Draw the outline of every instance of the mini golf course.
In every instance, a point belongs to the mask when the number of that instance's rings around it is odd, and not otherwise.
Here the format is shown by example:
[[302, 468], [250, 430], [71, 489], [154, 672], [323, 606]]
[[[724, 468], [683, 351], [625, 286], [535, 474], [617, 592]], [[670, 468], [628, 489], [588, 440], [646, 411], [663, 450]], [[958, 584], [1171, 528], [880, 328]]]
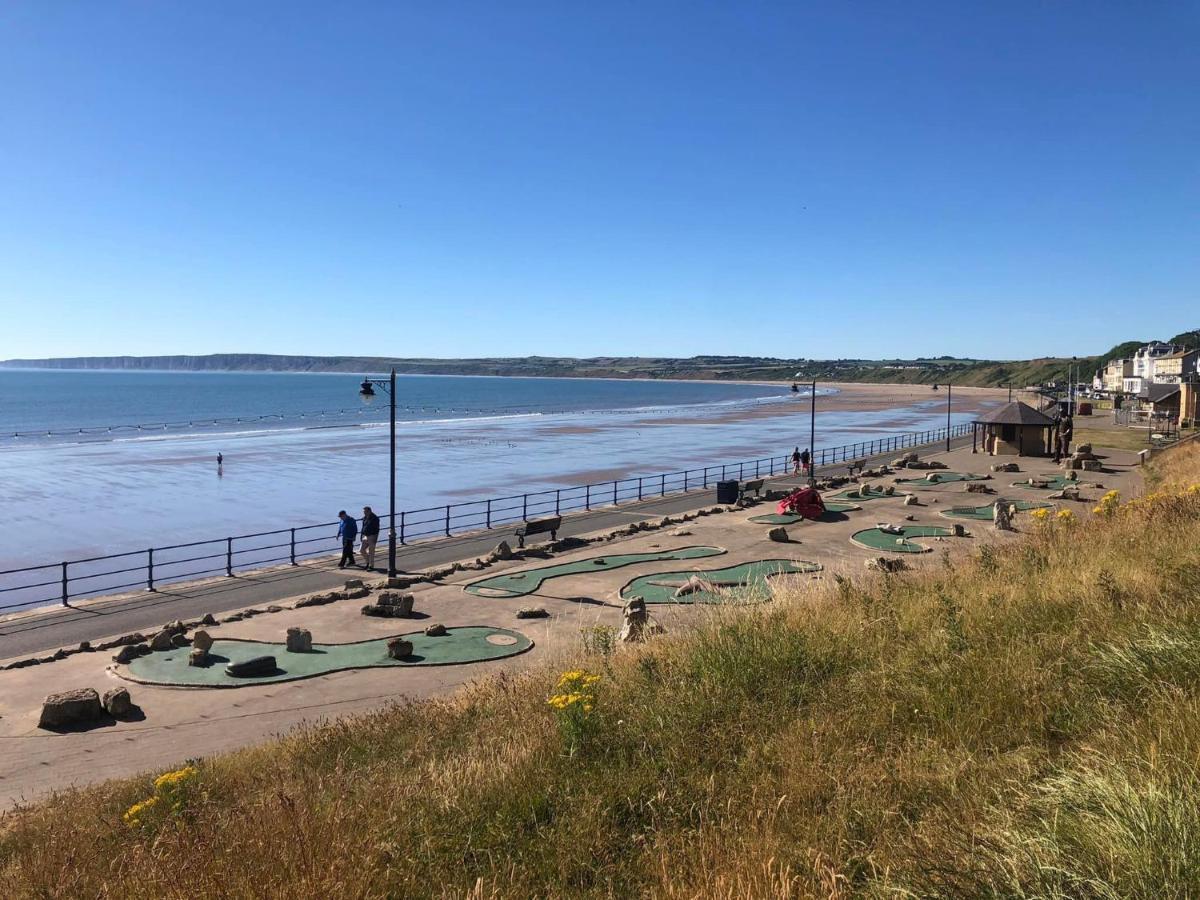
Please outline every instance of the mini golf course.
[[[783, 525], [794, 524], [803, 520], [803, 517], [797, 514], [780, 514], [775, 513], [753, 516], [749, 517], [748, 521], [756, 524]], [[825, 501], [826, 512], [841, 513], [862, 509], [862, 507], [854, 504], [837, 502]]]
[[902, 484], [908, 487], [930, 487], [940, 484], [958, 482], [987, 480], [986, 476], [967, 473], [961, 473], [948, 471], [936, 470], [928, 473], [926, 477], [895, 479], [895, 484]]
[[[533, 646], [533, 641], [518, 632], [486, 626], [448, 627], [445, 636], [431, 637], [420, 631], [402, 636], [413, 644], [413, 654], [399, 661], [388, 656], [386, 638], [340, 644], [313, 644], [311, 652], [288, 652], [283, 643], [230, 639], [216, 639], [209, 652], [210, 665], [189, 666], [190, 647], [155, 652], [135, 659], [126, 668], [116, 667], [117, 673], [132, 681], [149, 684], [215, 688], [230, 688], [298, 680], [350, 669], [454, 665], [504, 658], [525, 652]], [[278, 664], [274, 673], [253, 677], [230, 677], [224, 668], [228, 662], [240, 662], [265, 655], [273, 656]]]
[[769, 559], [719, 569], [666, 572], [640, 576], [627, 583], [620, 591], [621, 600], [640, 599], [649, 604], [729, 603], [729, 599], [711, 591], [699, 590], [676, 598], [675, 592], [695, 576], [720, 590], [751, 586], [757, 589], [743, 598], [738, 598], [732, 602], [753, 603], [770, 599], [761, 588], [765, 588], [768, 579], [778, 575], [807, 573], [820, 571], [823, 567], [813, 562]]
[[[988, 521], [993, 521], [993, 503], [979, 506], [968, 506], [956, 507], [943, 511], [939, 514], [944, 517]], [[1039, 508], [1053, 508], [1054, 504], [1041, 501], [1025, 501], [1003, 501], [1016, 508], [1018, 512], [1026, 511]]]
[[477, 596], [495, 598], [515, 598], [536, 592], [546, 581], [561, 577], [612, 570], [640, 563], [696, 559], [725, 554], [725, 549], [708, 546], [684, 547], [676, 550], [629, 554], [617, 554], [586, 558], [560, 564], [498, 575], [465, 585], [463, 590]]
[[952, 529], [938, 526], [907, 525], [902, 527], [901, 533], [887, 533], [875, 528], [861, 530], [853, 534], [850, 539], [855, 544], [873, 550], [906, 553], [917, 553], [930, 552], [931, 548], [913, 542], [913, 539], [933, 537], [951, 537], [954, 533]]
[[1031, 476], [1040, 481], [1044, 481], [1044, 484], [1030, 484], [1028, 480], [1011, 483], [1012, 487], [1024, 488], [1038, 490], [1061, 490], [1067, 487], [1074, 486], [1082, 487], [1086, 485], [1077, 480], [1070, 479], [1058, 474], [1048, 476]]
[[[881, 490], [869, 488], [865, 494], [861, 493], [861, 489], [855, 489], [851, 488], [831, 495], [831, 499], [836, 500], [875, 500], [893, 498], [902, 495], [897, 492], [889, 494]], [[827, 508], [829, 507], [828, 501], [826, 502]]]

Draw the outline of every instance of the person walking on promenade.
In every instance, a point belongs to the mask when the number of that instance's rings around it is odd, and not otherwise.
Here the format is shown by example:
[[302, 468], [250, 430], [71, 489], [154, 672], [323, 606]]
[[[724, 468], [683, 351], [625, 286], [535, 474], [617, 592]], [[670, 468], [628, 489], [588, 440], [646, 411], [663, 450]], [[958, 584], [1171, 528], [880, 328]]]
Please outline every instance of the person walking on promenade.
[[810, 453], [808, 448], [804, 448], [806, 449], [800, 453], [800, 463], [803, 474], [808, 475], [811, 473], [810, 463], [811, 459]]
[[802, 458], [799, 447], [796, 446], [791, 457], [793, 468], [793, 475], [801, 475], [801, 462]]
[[345, 568], [356, 564], [354, 553], [354, 545], [357, 534], [357, 522], [343, 510], [337, 514], [341, 521], [338, 530], [338, 536], [342, 542], [342, 555], [337, 568]]
[[217, 457], [217, 465], [219, 469], [223, 464], [223, 454], [220, 452], [218, 452]]
[[380, 519], [369, 506], [364, 506], [363, 511], [361, 529], [362, 542], [360, 550], [363, 556], [363, 568], [370, 571], [374, 569], [375, 550], [378, 540], [380, 528]]

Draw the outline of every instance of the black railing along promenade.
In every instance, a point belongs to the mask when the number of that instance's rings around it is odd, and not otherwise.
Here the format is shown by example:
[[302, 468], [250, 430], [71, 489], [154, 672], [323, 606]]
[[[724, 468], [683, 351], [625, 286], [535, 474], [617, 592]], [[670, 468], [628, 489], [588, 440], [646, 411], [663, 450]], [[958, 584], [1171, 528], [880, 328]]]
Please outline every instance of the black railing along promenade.
[[[71, 599], [117, 594], [138, 589], [154, 591], [160, 585], [251, 570], [333, 554], [334, 522], [186, 543], [0, 571], [0, 611], [11, 611], [55, 604], [69, 605]], [[719, 480], [742, 480], [788, 474], [791, 454], [657, 474], [400, 512], [396, 516], [396, 530], [400, 544], [485, 530], [530, 519], [594, 509], [710, 488]], [[829, 466], [970, 434], [971, 424], [960, 424], [948, 428], [900, 434], [817, 451], [812, 461], [815, 466]], [[380, 541], [386, 540], [387, 516], [383, 517]]]

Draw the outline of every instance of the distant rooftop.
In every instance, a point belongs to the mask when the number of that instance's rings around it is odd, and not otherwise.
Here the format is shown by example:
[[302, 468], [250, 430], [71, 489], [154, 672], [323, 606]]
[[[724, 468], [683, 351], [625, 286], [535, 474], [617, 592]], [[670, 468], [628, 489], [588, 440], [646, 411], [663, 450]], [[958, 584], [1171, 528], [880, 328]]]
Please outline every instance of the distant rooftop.
[[1020, 401], [1012, 401], [993, 411], [980, 416], [976, 421], [982, 424], [1022, 425], [1035, 426], [1051, 426], [1056, 424], [1054, 419], [1040, 411]]

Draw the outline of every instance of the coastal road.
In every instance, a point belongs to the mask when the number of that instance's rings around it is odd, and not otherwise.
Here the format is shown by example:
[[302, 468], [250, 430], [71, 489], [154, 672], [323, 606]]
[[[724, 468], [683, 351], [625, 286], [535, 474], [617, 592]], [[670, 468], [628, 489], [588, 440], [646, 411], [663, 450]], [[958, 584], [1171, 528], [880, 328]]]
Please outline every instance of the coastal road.
[[[242, 608], [275, 604], [295, 596], [340, 588], [346, 579], [369, 574], [358, 570], [338, 570], [332, 557], [219, 579], [165, 586], [158, 591], [93, 601], [72, 607], [19, 615], [0, 623], [0, 662], [47, 653], [88, 641], [140, 631], [155, 630], [164, 623], [176, 619], [189, 620]], [[715, 491], [710, 489], [564, 516], [559, 538], [615, 529], [634, 522], [687, 512], [715, 504]], [[513, 542], [514, 525], [398, 547], [397, 565], [400, 572], [416, 572], [486, 555], [502, 540]], [[767, 480], [771, 487], [780, 488], [801, 484], [801, 480], [782, 477]], [[846, 474], [846, 464], [818, 468], [818, 474]], [[868, 467], [890, 460], [897, 451], [867, 459]], [[383, 534], [376, 558], [386, 567], [386, 538]], [[956, 439], [952, 446], [970, 445], [970, 437]], [[930, 452], [930, 446], [913, 450]]]

